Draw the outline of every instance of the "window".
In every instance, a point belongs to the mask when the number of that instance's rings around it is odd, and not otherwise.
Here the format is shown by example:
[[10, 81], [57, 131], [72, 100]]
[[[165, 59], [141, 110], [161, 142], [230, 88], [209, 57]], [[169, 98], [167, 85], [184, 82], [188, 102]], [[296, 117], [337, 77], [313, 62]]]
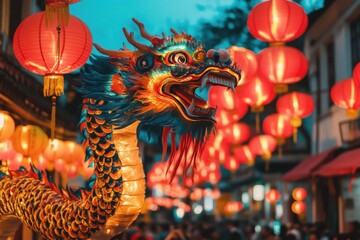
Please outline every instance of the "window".
[[351, 46], [351, 54], [352, 68], [354, 68], [357, 63], [360, 62], [360, 18], [358, 18], [350, 24], [350, 28]]

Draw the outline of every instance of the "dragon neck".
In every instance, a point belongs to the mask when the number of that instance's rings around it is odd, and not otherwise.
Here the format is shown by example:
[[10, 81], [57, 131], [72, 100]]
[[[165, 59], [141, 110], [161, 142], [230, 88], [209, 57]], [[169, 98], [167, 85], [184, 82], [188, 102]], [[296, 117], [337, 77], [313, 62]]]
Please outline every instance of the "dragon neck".
[[130, 225], [138, 216], [144, 202], [145, 190], [145, 179], [142, 163], [139, 154], [136, 132], [139, 122], [136, 122], [124, 128], [116, 129], [107, 121], [101, 118], [101, 112], [97, 106], [105, 103], [102, 101], [90, 100], [89, 108], [86, 119], [87, 125], [87, 131], [89, 138], [89, 144], [94, 156], [96, 180], [91, 196], [87, 202], [91, 204], [90, 212], [96, 211], [98, 216], [102, 216], [99, 222], [104, 224], [101, 230], [95, 233], [91, 238], [98, 239], [105, 239], [120, 233]]

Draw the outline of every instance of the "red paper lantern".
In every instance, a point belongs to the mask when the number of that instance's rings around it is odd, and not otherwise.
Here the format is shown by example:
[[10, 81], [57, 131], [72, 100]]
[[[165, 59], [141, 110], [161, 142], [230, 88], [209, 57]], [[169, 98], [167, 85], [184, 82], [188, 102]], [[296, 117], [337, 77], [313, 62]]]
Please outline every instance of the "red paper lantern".
[[248, 49], [240, 47], [235, 46], [231, 46], [229, 49], [230, 54], [232, 58], [233, 63], [235, 63], [241, 70], [241, 81], [239, 85], [246, 83], [249, 79], [252, 79], [255, 75], [258, 69], [257, 64], [256, 54], [252, 51]]
[[16, 154], [16, 151], [13, 149], [12, 144], [10, 140], [6, 140], [0, 143], [0, 160], [4, 161], [8, 161], [14, 158]]
[[307, 196], [307, 190], [303, 188], [299, 187], [297, 188], [295, 188], [292, 193], [293, 198], [298, 201], [300, 201], [304, 200]]
[[37, 126], [31, 125], [21, 126], [21, 125], [16, 127], [15, 131], [12, 137], [12, 145], [15, 151], [22, 154], [26, 158], [36, 156], [44, 151], [48, 144], [49, 140], [45, 132], [41, 128]]
[[360, 107], [360, 88], [356, 86], [354, 80], [351, 78], [347, 78], [349, 79], [346, 79], [336, 83], [331, 89], [330, 96], [335, 105], [336, 105], [342, 108], [347, 109], [347, 115], [349, 118], [356, 119], [358, 116], [358, 110]]
[[249, 166], [253, 166], [255, 157], [256, 154], [253, 153], [248, 145], [244, 145], [236, 147], [233, 150], [234, 155], [238, 162], [248, 164]]
[[304, 212], [306, 209], [306, 204], [302, 201], [295, 201], [291, 206], [291, 210], [296, 214], [300, 214]]
[[65, 141], [64, 143], [66, 151], [64, 155], [64, 159], [66, 162], [71, 164], [74, 165], [82, 164], [85, 157], [85, 152], [82, 146], [74, 141]]
[[274, 99], [276, 95], [275, 93], [273, 84], [261, 81], [259, 77], [256, 77], [247, 83], [236, 88], [236, 91], [241, 100], [251, 106], [252, 111], [259, 112], [263, 111], [262, 110], [263, 106], [269, 103]]
[[237, 105], [236, 101], [240, 102], [237, 98], [236, 100], [235, 92], [232, 91], [225, 87], [221, 86], [213, 86], [211, 87], [210, 87], [208, 95], [209, 95], [209, 99], [208, 102], [209, 106], [210, 106], [214, 108], [218, 107], [220, 109], [233, 110], [237, 108], [236, 103]]
[[5, 140], [9, 139], [13, 134], [15, 130], [15, 123], [13, 119], [10, 115], [5, 112], [0, 112], [0, 142], [2, 142]]
[[263, 50], [257, 55], [258, 67], [258, 74], [259, 78], [263, 81], [267, 81], [275, 84], [275, 91], [278, 93], [282, 93], [287, 92], [287, 84], [295, 83], [299, 81], [304, 78], [307, 73], [308, 69], [308, 63], [303, 53], [295, 48], [286, 46], [273, 46], [275, 47], [270, 47]]
[[229, 125], [219, 130], [219, 134], [220, 134], [225, 137], [225, 141], [231, 144], [239, 144], [244, 142], [248, 140], [250, 136], [250, 129], [248, 125], [243, 123], [235, 123], [231, 125]]
[[271, 189], [265, 193], [265, 200], [271, 203], [274, 203], [278, 201], [279, 200], [280, 200], [281, 195], [279, 191], [275, 189]]
[[245, 103], [241, 101], [236, 104], [237, 107], [233, 110], [218, 109], [215, 115], [215, 119], [217, 123], [217, 128], [221, 128], [230, 124], [238, 122], [241, 118], [245, 116], [248, 110], [249, 106]]
[[263, 157], [264, 160], [270, 160], [271, 156], [271, 154], [275, 149], [277, 145], [276, 142], [275, 138], [270, 135], [259, 135], [252, 138], [249, 143], [249, 146], [252, 152]]
[[353, 71], [353, 75], [352, 76], [354, 80], [356, 86], [359, 87], [360, 87], [360, 63], [358, 63], [355, 67]]
[[243, 205], [242, 202], [236, 201], [230, 201], [226, 203], [224, 207], [224, 211], [228, 212], [229, 213], [234, 213], [239, 212], [243, 209]]
[[81, 67], [87, 61], [92, 49], [92, 38], [89, 30], [85, 24], [79, 19], [73, 16], [69, 16], [69, 21], [67, 26], [56, 21], [48, 22], [46, 26], [44, 11], [32, 15], [23, 20], [16, 30], [13, 41], [14, 53], [20, 64], [28, 70], [36, 74], [45, 75], [44, 80], [44, 96], [62, 95], [63, 91], [63, 78], [62, 74], [69, 73]]
[[313, 98], [309, 95], [305, 93], [297, 92], [292, 92], [279, 97], [277, 103], [276, 108], [279, 113], [287, 115], [290, 117], [290, 122], [294, 129], [294, 140], [296, 143], [297, 130], [302, 124], [302, 119], [308, 116], [313, 113], [314, 107], [314, 102]]
[[54, 139], [50, 141], [47, 147], [43, 153], [44, 157], [48, 160], [52, 162], [54, 162], [58, 159], [63, 158], [64, 160], [65, 152], [67, 150], [65, 147], [65, 142], [59, 139]]
[[282, 145], [285, 143], [285, 139], [289, 137], [293, 134], [293, 129], [290, 122], [290, 118], [286, 115], [280, 114], [271, 114], [266, 117], [263, 122], [263, 129], [264, 133], [272, 136], [275, 137], [276, 141], [278, 145]]
[[230, 156], [230, 157], [224, 160], [223, 167], [228, 170], [231, 171], [235, 171], [239, 168], [240, 164], [240, 162], [238, 162], [237, 158], [233, 157], [235, 156]]
[[308, 18], [305, 12], [301, 6], [295, 2], [284, 0], [273, 0], [269, 1], [265, 1], [258, 4], [250, 11], [247, 21], [247, 25], [250, 33], [256, 38], [266, 42], [286, 42], [294, 40], [304, 33], [308, 24]]

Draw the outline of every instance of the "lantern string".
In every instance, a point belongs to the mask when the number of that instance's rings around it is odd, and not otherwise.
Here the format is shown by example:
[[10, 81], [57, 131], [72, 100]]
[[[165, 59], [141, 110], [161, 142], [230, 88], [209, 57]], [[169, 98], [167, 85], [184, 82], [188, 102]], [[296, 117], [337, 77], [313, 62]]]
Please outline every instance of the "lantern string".
[[55, 131], [56, 115], [56, 96], [52, 96], [52, 101], [51, 118], [51, 125], [50, 123], [51, 131], [51, 141], [52, 143], [55, 137]]
[[255, 122], [256, 126], [256, 133], [259, 133], [260, 131], [260, 118], [258, 110], [256, 113], [256, 124]]
[[293, 127], [293, 142], [296, 143], [297, 143], [297, 127]]

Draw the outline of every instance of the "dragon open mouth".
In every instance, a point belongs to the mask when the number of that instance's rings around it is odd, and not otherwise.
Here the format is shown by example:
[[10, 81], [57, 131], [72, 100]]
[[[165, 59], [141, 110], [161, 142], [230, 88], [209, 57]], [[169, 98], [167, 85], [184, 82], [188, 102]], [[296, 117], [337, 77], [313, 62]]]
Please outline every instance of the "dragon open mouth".
[[230, 88], [234, 90], [240, 77], [239, 72], [228, 68], [224, 69], [215, 68], [211, 68], [201, 73], [203, 74], [193, 76], [190, 81], [184, 82], [178, 84], [174, 83], [168, 84], [164, 89], [165, 92], [174, 98], [181, 107], [184, 112], [189, 118], [196, 119], [209, 119], [215, 122], [214, 117], [216, 109], [210, 107], [207, 103], [207, 101], [199, 97], [195, 92], [198, 87], [201, 92], [206, 86], [216, 86], [214, 85], [222, 86]]

